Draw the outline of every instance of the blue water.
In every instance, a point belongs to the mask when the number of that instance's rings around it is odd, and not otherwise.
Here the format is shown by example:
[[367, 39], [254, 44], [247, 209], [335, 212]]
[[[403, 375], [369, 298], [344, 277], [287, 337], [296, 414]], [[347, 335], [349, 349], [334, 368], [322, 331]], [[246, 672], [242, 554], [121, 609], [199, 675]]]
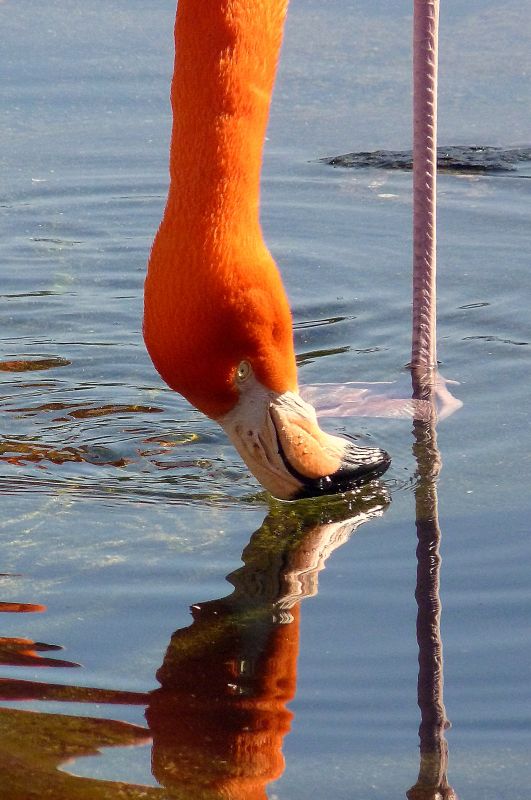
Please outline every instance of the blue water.
[[[0, 457], [1, 602], [44, 604], [45, 613], [2, 614], [0, 707], [2, 796], [12, 799], [55, 798], [143, 796], [132, 784], [150, 787], [148, 797], [176, 797], [169, 768], [152, 774], [144, 711], [173, 633], [191, 624], [189, 607], [230, 594], [225, 576], [240, 567], [242, 551], [269, 511], [269, 502], [217, 427], [163, 385], [151, 366], [141, 338], [142, 285], [147, 254], [165, 202], [169, 124], [168, 89], [172, 65], [173, 2], [33, 2], [2, 4], [1, 220], [2, 230]], [[460, 797], [481, 800], [524, 800], [531, 780], [529, 691], [531, 594], [529, 577], [531, 328], [529, 319], [531, 166], [523, 164], [509, 177], [441, 175], [439, 182], [439, 360], [464, 408], [438, 426], [438, 443], [443, 465], [438, 484], [445, 706], [449, 719], [449, 781]], [[410, 4], [292, 1], [266, 149], [262, 217], [267, 239], [281, 267], [292, 303], [301, 383], [404, 380], [410, 342], [411, 176], [406, 173], [332, 169], [315, 159], [354, 150], [409, 147]], [[267, 789], [269, 798], [396, 798], [412, 787], [418, 772], [415, 511], [416, 469], [410, 420], [343, 418], [324, 425], [382, 445], [394, 458], [375, 511], [330, 557], [318, 578], [319, 592], [301, 603], [300, 640], [291, 732], [283, 739], [284, 771]], [[521, 3], [445, 1], [441, 13], [441, 143], [509, 145], [528, 144], [531, 125], [529, 20]], [[45, 666], [11, 657], [17, 637], [64, 647], [36, 654], [83, 666]], [[75, 737], [63, 720], [81, 719]], [[50, 715], [62, 715], [60, 736]]]

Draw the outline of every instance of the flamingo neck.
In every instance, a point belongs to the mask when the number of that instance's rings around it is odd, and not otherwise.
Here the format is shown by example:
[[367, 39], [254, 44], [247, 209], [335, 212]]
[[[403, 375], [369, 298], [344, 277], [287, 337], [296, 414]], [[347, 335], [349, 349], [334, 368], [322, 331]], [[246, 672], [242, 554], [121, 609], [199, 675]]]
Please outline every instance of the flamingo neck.
[[185, 227], [187, 236], [218, 239], [260, 237], [259, 218], [259, 186], [263, 146], [288, 0], [179, 0], [175, 28], [176, 54], [171, 96], [174, 117], [170, 157], [170, 186], [167, 211], [180, 228]]
[[164, 216], [151, 250], [145, 287], [144, 338], [153, 363], [166, 382], [207, 415], [219, 420], [237, 404], [239, 395], [234, 381], [236, 368], [242, 360], [249, 362], [262, 386], [279, 393], [296, 389], [296, 369], [290, 309], [280, 275], [262, 237], [259, 221], [259, 189], [262, 152], [288, 0], [179, 0], [175, 27], [176, 53], [172, 89], [173, 125], [170, 155], [170, 187]]

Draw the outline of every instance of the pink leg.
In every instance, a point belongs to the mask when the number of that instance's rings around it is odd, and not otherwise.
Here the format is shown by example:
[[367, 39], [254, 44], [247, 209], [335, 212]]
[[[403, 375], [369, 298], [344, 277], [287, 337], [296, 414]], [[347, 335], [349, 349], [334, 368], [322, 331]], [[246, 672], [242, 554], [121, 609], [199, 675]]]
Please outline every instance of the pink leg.
[[436, 152], [437, 130], [437, 63], [439, 0], [414, 0], [413, 62], [414, 114], [413, 147], [414, 166], [413, 180], [413, 326], [411, 366], [415, 369], [428, 370], [436, 367]]
[[405, 398], [406, 392], [398, 385], [345, 384], [341, 385], [322, 384], [302, 387], [303, 396], [313, 404], [320, 416], [364, 416], [407, 417], [425, 421], [441, 420], [449, 416], [462, 406], [462, 402], [453, 397], [447, 386], [453, 381], [446, 381], [437, 371], [436, 345], [436, 168], [437, 122], [437, 64], [439, 0], [414, 0], [413, 61], [414, 76], [413, 183], [413, 312], [412, 354], [411, 361], [413, 385], [413, 398]]

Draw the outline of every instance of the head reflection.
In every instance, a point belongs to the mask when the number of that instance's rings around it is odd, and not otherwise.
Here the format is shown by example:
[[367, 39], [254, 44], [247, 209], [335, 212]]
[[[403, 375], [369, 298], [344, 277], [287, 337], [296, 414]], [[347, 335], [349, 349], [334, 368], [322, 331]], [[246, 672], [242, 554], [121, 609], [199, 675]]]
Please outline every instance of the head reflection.
[[266, 785], [280, 776], [284, 767], [281, 744], [290, 727], [292, 713], [285, 707], [295, 694], [301, 599], [317, 593], [317, 575], [332, 551], [346, 541], [361, 524], [382, 513], [388, 501], [380, 490], [367, 489], [355, 498], [329, 500], [325, 504], [301, 503], [298, 509], [275, 506], [242, 553], [243, 566], [227, 577], [235, 590], [225, 598], [192, 605], [192, 625], [174, 632], [157, 676], [161, 688], [151, 693], [146, 714], [153, 741], [152, 770], [157, 782], [178, 796], [240, 800], [266, 800]]

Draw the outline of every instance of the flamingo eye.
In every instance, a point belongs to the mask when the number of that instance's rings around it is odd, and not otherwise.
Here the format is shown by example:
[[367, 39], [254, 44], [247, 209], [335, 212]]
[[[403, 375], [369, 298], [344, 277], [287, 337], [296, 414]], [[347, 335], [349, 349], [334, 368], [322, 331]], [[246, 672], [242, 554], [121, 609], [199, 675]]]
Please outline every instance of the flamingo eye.
[[237, 381], [241, 383], [247, 380], [251, 373], [251, 367], [248, 361], [242, 361], [238, 366], [236, 372], [236, 377]]

